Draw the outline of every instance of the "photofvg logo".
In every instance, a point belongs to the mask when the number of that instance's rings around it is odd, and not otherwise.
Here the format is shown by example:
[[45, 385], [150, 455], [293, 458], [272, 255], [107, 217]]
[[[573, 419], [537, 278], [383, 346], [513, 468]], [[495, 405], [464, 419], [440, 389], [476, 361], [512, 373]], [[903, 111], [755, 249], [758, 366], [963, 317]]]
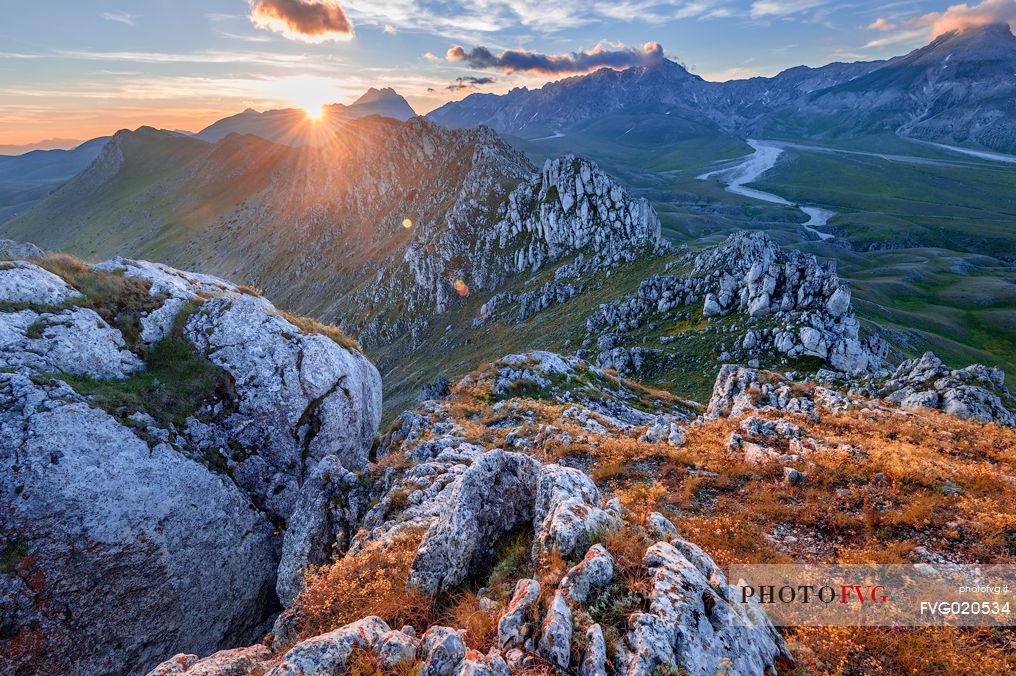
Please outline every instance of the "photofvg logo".
[[776, 626], [1016, 626], [1016, 565], [833, 565], [781, 564], [777, 565], [732, 565], [729, 570], [729, 579], [739, 587], [739, 602], [749, 607], [745, 617], [754, 617], [762, 609]]
[[888, 601], [887, 591], [885, 585], [839, 585], [838, 589], [828, 585], [817, 587], [813, 585], [785, 585], [778, 587], [771, 585], [764, 585], [758, 589], [745, 584], [741, 589], [741, 602], [746, 603], [751, 599], [756, 599], [763, 605], [776, 603], [791, 604], [797, 602], [805, 604], [817, 602], [827, 604], [838, 602], [842, 604], [876, 602], [884, 603]]

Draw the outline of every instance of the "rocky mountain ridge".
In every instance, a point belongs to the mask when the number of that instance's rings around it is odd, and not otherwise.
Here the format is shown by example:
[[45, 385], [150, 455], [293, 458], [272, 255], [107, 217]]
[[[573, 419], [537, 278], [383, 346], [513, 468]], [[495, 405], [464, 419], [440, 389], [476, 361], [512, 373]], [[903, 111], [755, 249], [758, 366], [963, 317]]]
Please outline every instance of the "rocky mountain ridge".
[[[727, 335], [716, 336], [721, 361], [736, 360], [755, 363], [768, 355], [783, 354], [790, 358], [813, 357], [827, 363], [831, 369], [853, 375], [866, 372], [885, 373], [889, 346], [875, 335], [862, 337], [851, 303], [850, 291], [827, 265], [797, 251], [785, 252], [763, 232], [734, 234], [719, 245], [668, 263], [668, 267], [687, 270], [687, 276], [657, 275], [644, 280], [635, 294], [603, 305], [586, 320], [587, 344], [598, 346], [598, 364], [631, 374], [652, 370], [647, 361], [667, 359], [661, 347], [622, 347], [627, 335], [652, 322], [653, 329], [676, 322], [741, 316], [747, 322], [739, 327], [736, 322], [719, 328]], [[659, 346], [669, 344], [684, 337], [672, 334], [659, 336]]]
[[[659, 220], [645, 201], [631, 196], [591, 163], [571, 156], [550, 162], [540, 171], [488, 129], [448, 131], [419, 119], [402, 124], [371, 119], [358, 121], [342, 148], [289, 149], [249, 138], [230, 137], [213, 146], [150, 131], [118, 134], [89, 169], [43, 204], [4, 228], [18, 233], [34, 228], [39, 219], [60, 220], [67, 209], [94, 214], [96, 219], [73, 219], [77, 226], [50, 233], [36, 231], [32, 238], [51, 248], [82, 239], [113, 253], [129, 247], [136, 256], [150, 249], [168, 250], [170, 260], [187, 259], [206, 238], [229, 243], [220, 253], [203, 254], [203, 269], [240, 278], [265, 289], [281, 304], [325, 318], [340, 316], [369, 345], [406, 333], [413, 336], [435, 316], [460, 303], [466, 292], [488, 292], [505, 282], [506, 277], [585, 250], [636, 250], [659, 241]], [[144, 190], [125, 195], [119, 188], [127, 172], [142, 183], [145, 170], [150, 178]], [[139, 232], [136, 213], [162, 213], [168, 202], [174, 210], [152, 218]], [[227, 204], [216, 213], [198, 202], [206, 193]], [[148, 168], [152, 144], [160, 146], [161, 165]], [[82, 201], [96, 204], [93, 213]]]

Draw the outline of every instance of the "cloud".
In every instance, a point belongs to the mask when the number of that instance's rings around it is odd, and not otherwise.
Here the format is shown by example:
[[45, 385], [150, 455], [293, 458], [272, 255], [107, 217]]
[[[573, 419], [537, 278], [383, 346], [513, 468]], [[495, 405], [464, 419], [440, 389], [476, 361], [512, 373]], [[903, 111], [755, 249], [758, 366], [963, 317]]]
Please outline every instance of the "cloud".
[[524, 50], [508, 50], [496, 55], [485, 47], [479, 46], [467, 51], [463, 46], [455, 46], [449, 49], [446, 55], [447, 61], [466, 62], [470, 67], [478, 69], [496, 69], [507, 73], [528, 72], [546, 75], [587, 73], [604, 67], [619, 69], [656, 63], [664, 58], [663, 46], [654, 42], [647, 42], [639, 49], [621, 47], [616, 49], [611, 49], [602, 44], [598, 45], [591, 51], [582, 51], [561, 55], [550, 55]]
[[496, 79], [492, 77], [480, 77], [466, 76], [464, 77], [459, 77], [452, 83], [447, 86], [446, 89], [456, 91], [466, 89], [473, 89], [478, 87], [496, 82]]
[[441, 61], [441, 58], [429, 51], [423, 54], [422, 57], [429, 62], [436, 63]]
[[950, 32], [997, 23], [1008, 24], [1012, 29], [1016, 24], [1016, 0], [984, 0], [980, 4], [972, 6], [963, 3], [950, 6], [945, 11], [929, 13], [916, 20], [916, 24], [930, 26], [932, 38]]
[[886, 32], [893, 31], [897, 25], [885, 19], [880, 17], [867, 26], [867, 30], [876, 30]]
[[757, 0], [751, 4], [750, 15], [752, 18], [775, 17], [781, 17], [795, 14], [824, 5], [827, 0]]
[[123, 11], [113, 11], [109, 12], [102, 12], [99, 16], [104, 19], [109, 21], [121, 23], [131, 26], [135, 25], [136, 16]]
[[928, 41], [928, 33], [926, 28], [918, 28], [916, 29], [904, 30], [893, 33], [881, 38], [870, 41], [863, 46], [864, 49], [882, 48], [899, 44], [907, 44], [911, 43], [918, 44]]
[[250, 0], [250, 20], [257, 27], [279, 33], [290, 39], [308, 42], [319, 42], [349, 39], [353, 32], [353, 26], [336, 0]]
[[387, 34], [394, 35], [398, 34], [398, 29], [394, 25], [390, 24], [385, 24], [383, 28], [383, 32]]
[[885, 31], [887, 35], [864, 44], [864, 49], [879, 48], [900, 44], [918, 44], [930, 40], [947, 33], [996, 23], [1009, 25], [1011, 30], [1016, 29], [1016, 0], [984, 0], [979, 4], [972, 6], [965, 3], [953, 5], [941, 12], [934, 12], [906, 20], [897, 25], [879, 19], [870, 25], [868, 29]]

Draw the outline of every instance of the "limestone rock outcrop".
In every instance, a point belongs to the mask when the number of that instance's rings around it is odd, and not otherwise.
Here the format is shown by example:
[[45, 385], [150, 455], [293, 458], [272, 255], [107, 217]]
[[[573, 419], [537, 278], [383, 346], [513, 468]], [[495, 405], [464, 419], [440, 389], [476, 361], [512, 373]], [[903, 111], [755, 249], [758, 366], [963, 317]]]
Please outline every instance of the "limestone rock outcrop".
[[[662, 324], [683, 320], [692, 324], [698, 318], [721, 320], [725, 331], [711, 339], [725, 360], [745, 362], [780, 354], [786, 358], [815, 357], [838, 371], [853, 374], [885, 371], [888, 346], [876, 336], [862, 336], [851, 306], [849, 288], [840, 281], [832, 268], [796, 250], [783, 250], [763, 232], [738, 232], [716, 246], [695, 254], [687, 253], [672, 265], [687, 271], [685, 275], [654, 275], [643, 280], [635, 294], [600, 306], [587, 320], [588, 336], [623, 335], [649, 323]], [[629, 357], [618, 352], [620, 346], [600, 347], [599, 364], [634, 374], [667, 356], [667, 350], [639, 348], [644, 354]], [[710, 327], [672, 336], [678, 342]]]
[[690, 674], [712, 675], [719, 663], [727, 673], [747, 676], [763, 673], [780, 657], [790, 657], [784, 641], [757, 605], [743, 605], [733, 600], [741, 598], [739, 590], [729, 583], [710, 557], [689, 542], [674, 544], [659, 541], [648, 549], [644, 561], [652, 576], [649, 612], [639, 613], [632, 617], [621, 658], [619, 672], [632, 676], [655, 673], [661, 667], [676, 667]]
[[270, 607], [276, 565], [272, 525], [227, 476], [213, 473], [163, 442], [153, 446], [62, 383], [36, 384], [25, 374], [0, 374], [0, 461], [11, 470], [0, 474], [0, 495], [5, 506], [0, 519], [6, 548], [20, 552], [10, 574], [1, 575], [6, 605], [14, 597], [16, 608], [5, 607], [4, 615], [15, 631], [42, 631], [47, 637], [46, 648], [31, 666], [52, 673], [130, 673], [164, 659], [167, 653], [185, 651], [206, 654], [218, 648], [250, 640]]
[[904, 361], [897, 369], [874, 393], [889, 402], [908, 408], [923, 408], [938, 409], [962, 419], [973, 419], [989, 422], [993, 421], [1008, 427], [1016, 427], [1016, 400], [1005, 386], [1004, 373], [1001, 369], [976, 364], [960, 369], [950, 369], [930, 351], [921, 357]]
[[[5, 631], [32, 648], [0, 660], [0, 671], [33, 669], [50, 674], [137, 673], [175, 653], [203, 655], [249, 642], [263, 632], [274, 608], [280, 537], [306, 479], [312, 476], [319, 493], [309, 490], [287, 546], [282, 593], [291, 597], [297, 568], [321, 561], [345, 524], [359, 519], [361, 508], [347, 488], [365, 467], [380, 415], [380, 380], [377, 371], [357, 349], [283, 318], [269, 301], [226, 281], [142, 261], [115, 259], [92, 267], [66, 258], [0, 262], [0, 455], [8, 471], [0, 475], [0, 545], [11, 557], [0, 577]], [[227, 673], [239, 659], [223, 655], [217, 664], [176, 660], [189, 673]], [[320, 492], [348, 496], [347, 505], [321, 504]], [[326, 457], [335, 471], [312, 473]], [[309, 514], [326, 516], [312, 527]]]

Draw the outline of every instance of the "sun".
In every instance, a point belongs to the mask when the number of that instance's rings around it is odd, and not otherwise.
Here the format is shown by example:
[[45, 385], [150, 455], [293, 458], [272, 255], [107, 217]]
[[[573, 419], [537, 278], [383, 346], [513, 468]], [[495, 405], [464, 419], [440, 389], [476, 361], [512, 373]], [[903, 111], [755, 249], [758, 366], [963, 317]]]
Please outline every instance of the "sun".
[[330, 104], [346, 97], [351, 93], [336, 85], [336, 79], [314, 75], [295, 75], [276, 79], [265, 80], [260, 86], [264, 88], [265, 98], [270, 100], [273, 106], [278, 105], [285, 108], [302, 112], [308, 122], [318, 122], [327, 120], [330, 116]]
[[308, 119], [314, 122], [320, 121], [324, 115], [324, 104], [319, 104], [311, 105], [305, 105], [301, 106]]

